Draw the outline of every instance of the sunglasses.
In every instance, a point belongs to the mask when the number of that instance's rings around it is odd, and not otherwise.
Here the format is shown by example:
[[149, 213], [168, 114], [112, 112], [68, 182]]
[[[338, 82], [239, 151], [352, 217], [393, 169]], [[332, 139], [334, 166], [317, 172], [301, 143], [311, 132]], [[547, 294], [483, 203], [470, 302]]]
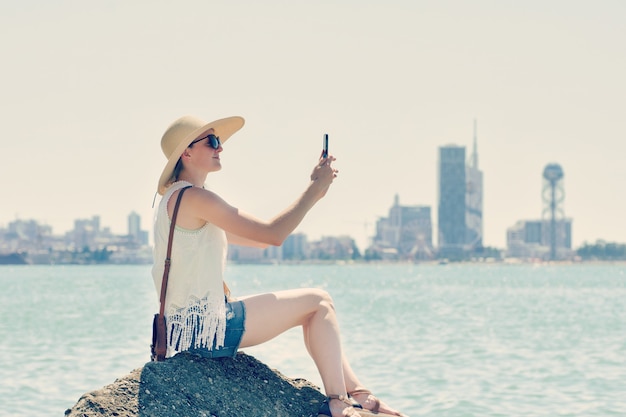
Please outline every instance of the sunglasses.
[[215, 134], [208, 134], [210, 135], [200, 138], [199, 138], [191, 142], [189, 145], [190, 146], [205, 139], [207, 139], [207, 146], [211, 147], [211, 148], [216, 150], [220, 147], [221, 143], [219, 137], [214, 135]]

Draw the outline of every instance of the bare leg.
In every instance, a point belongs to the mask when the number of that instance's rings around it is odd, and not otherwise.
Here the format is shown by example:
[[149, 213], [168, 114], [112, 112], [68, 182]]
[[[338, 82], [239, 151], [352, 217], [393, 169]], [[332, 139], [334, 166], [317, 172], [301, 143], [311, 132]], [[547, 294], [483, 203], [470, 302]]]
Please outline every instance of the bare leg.
[[[365, 386], [360, 381], [352, 369], [349, 362], [346, 357], [342, 353], [342, 364], [344, 377], [344, 381], [347, 392], [351, 392], [359, 390], [366, 390]], [[354, 394], [353, 398], [362, 405], [365, 409], [372, 410], [376, 404], [375, 399], [364, 393]], [[401, 415], [398, 411], [390, 407], [385, 403], [379, 400], [379, 411], [382, 413], [394, 415]], [[307, 326], [303, 326], [304, 338], [305, 345], [310, 353], [309, 344], [309, 334]]]
[[[299, 325], [305, 329], [305, 342], [308, 350], [317, 367], [327, 394], [347, 395], [344, 375], [343, 356], [340, 343], [339, 328], [332, 300], [326, 291], [318, 289], [295, 289], [240, 298], [246, 306], [246, 329], [240, 345], [242, 348], [256, 345], [267, 341], [279, 335], [289, 329]], [[339, 415], [346, 405], [338, 401], [333, 401], [332, 408]]]
[[[261, 344], [296, 326], [302, 326], [305, 346], [317, 367], [327, 394], [345, 395], [349, 392], [364, 389], [342, 352], [339, 328], [333, 303], [328, 293], [319, 289], [294, 289], [240, 298], [246, 304], [246, 329], [240, 345], [242, 348]], [[366, 394], [359, 394], [354, 397], [367, 409], [371, 409], [376, 402]], [[338, 416], [346, 408], [346, 404], [334, 399], [331, 403], [331, 408]], [[381, 401], [380, 412], [401, 415]], [[360, 416], [354, 412], [353, 417]]]

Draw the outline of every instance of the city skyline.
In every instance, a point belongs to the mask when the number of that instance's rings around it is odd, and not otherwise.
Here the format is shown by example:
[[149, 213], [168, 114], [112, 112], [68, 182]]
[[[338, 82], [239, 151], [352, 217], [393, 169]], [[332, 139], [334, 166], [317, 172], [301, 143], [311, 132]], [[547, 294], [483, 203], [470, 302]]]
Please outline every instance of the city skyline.
[[[478, 163], [479, 153], [477, 150], [477, 122], [474, 118], [474, 130], [471, 154], [468, 156], [466, 152], [466, 145], [461, 145], [451, 144], [439, 147], [438, 150], [441, 154], [442, 149], [449, 151], [463, 151], [457, 155], [461, 159], [459, 165], [465, 171], [465, 175], [470, 175], [470, 173], [477, 172], [472, 175], [479, 175], [482, 188], [482, 180], [483, 172], [479, 170]], [[143, 217], [138, 214], [136, 210], [131, 210], [128, 214], [126, 220], [126, 225], [129, 229], [133, 227], [137, 230], [144, 228], [150, 237], [150, 243], [151, 246], [152, 224], [145, 224]], [[59, 232], [62, 234], [72, 231], [78, 222], [89, 221], [94, 218], [101, 218], [101, 214], [94, 214], [90, 216], [84, 216], [74, 219], [71, 227]], [[372, 228], [372, 234], [366, 235], [365, 240], [358, 244], [359, 249], [363, 251], [369, 247], [376, 236], [376, 230]], [[510, 228], [514, 228], [519, 222], [530, 221], [540, 219], [544, 213], [538, 216], [528, 216], [527, 218], [517, 219], [505, 229], [504, 234], [507, 235]], [[311, 235], [318, 239], [329, 236], [346, 236], [357, 239], [348, 233], [341, 235], [325, 234]], [[13, 220], [32, 220], [39, 222], [43, 225], [52, 227], [56, 235], [59, 231], [54, 230], [54, 226], [41, 221], [41, 219], [21, 219], [17, 218]], [[440, 239], [436, 239], [437, 234], [433, 233], [433, 247], [436, 249], [441, 249], [439, 242]], [[466, 206], [460, 205], [461, 212], [465, 213], [462, 217], [467, 221], [468, 217]], [[607, 240], [600, 237], [593, 241], [588, 241], [582, 242], [577, 246], [582, 246], [583, 243], [593, 243], [597, 241]], [[432, 206], [426, 204], [421, 206], [429, 208], [434, 207], [434, 214], [440, 206], [436, 204]], [[439, 223], [433, 220], [441, 217], [432, 215], [433, 226], [439, 228]], [[301, 233], [309, 237], [307, 231], [302, 231], [298, 228], [293, 232], [294, 234]], [[398, 205], [399, 194], [394, 195], [394, 202], [391, 207]], [[503, 246], [492, 246], [500, 249], [506, 250], [508, 245], [505, 239]], [[558, 164], [551, 163], [546, 165], [542, 172], [545, 176], [545, 171], [548, 167], [556, 165], [560, 167]], [[109, 226], [104, 226], [115, 233], [124, 235], [119, 230], [115, 230]], [[375, 220], [377, 222], [384, 218], [384, 215], [376, 215]], [[460, 195], [464, 195], [464, 199], [468, 198], [467, 190], [464, 189]], [[466, 244], [466, 237], [461, 237], [462, 244]], [[482, 223], [486, 220], [481, 217], [478, 220]], [[135, 223], [132, 227], [129, 223], [134, 221]], [[7, 226], [0, 223], [0, 228]], [[543, 201], [544, 209], [545, 213], [545, 201]], [[569, 219], [570, 228], [572, 219]], [[437, 169], [442, 170], [441, 165]], [[155, 195], [155, 201], [159, 197]], [[439, 177], [442, 172], [438, 172]], [[545, 193], [545, 188], [541, 193]], [[469, 181], [469, 177], [465, 179]], [[621, 243], [619, 240], [615, 242]], [[562, 197], [564, 198], [565, 192]]]
[[[446, 258], [445, 248], [434, 244], [434, 226], [432, 222], [432, 207], [425, 205], [410, 205], [400, 204], [400, 196], [396, 194], [393, 202], [388, 209], [388, 216], [378, 216], [375, 233], [367, 238], [369, 242], [366, 246], [360, 246], [352, 235], [323, 235], [313, 240], [318, 242], [328, 238], [333, 239], [349, 238], [354, 241], [360, 251], [364, 253], [370, 250], [378, 251], [391, 248], [397, 249], [401, 259], [406, 258], [410, 251], [414, 253], [407, 258], [422, 259]], [[506, 229], [507, 241], [503, 247], [484, 247], [501, 250], [505, 256], [535, 258], [533, 250], [543, 251], [549, 249], [551, 237], [546, 233], [552, 229], [558, 231], [556, 246], [567, 251], [566, 257], [570, 256], [576, 248], [571, 244], [572, 228], [572, 218], [558, 218], [556, 230], [554, 224], [550, 225], [550, 218], [519, 219]], [[20, 229], [27, 225], [29, 229], [40, 228], [39, 233], [48, 237], [60, 238], [87, 229], [108, 235], [127, 236], [144, 245], [152, 247], [151, 230], [144, 228], [141, 217], [135, 210], [127, 214], [127, 231], [122, 233], [112, 231], [111, 227], [101, 223], [101, 216], [97, 214], [91, 216], [74, 219], [73, 228], [60, 233], [47, 224], [41, 222], [37, 219], [18, 219], [9, 223], [8, 227], [0, 226], [0, 232], [7, 232], [12, 227]], [[480, 254], [483, 247], [461, 237], [459, 248], [465, 255], [452, 251], [449, 255], [458, 258]], [[294, 231], [288, 239], [299, 237], [307, 240], [311, 237], [304, 232]], [[532, 249], [520, 249], [519, 244], [523, 242], [541, 245]], [[601, 242], [622, 244], [624, 242], [608, 242], [602, 238], [592, 242], [585, 242], [579, 246]], [[467, 232], [472, 230], [471, 225], [462, 224], [460, 228]], [[475, 167], [470, 160], [467, 167]], [[546, 231], [542, 232], [542, 223]], [[554, 166], [548, 165], [546, 170]]]
[[[57, 232], [71, 230], [73, 220], [97, 213], [116, 233], [126, 229], [126, 213], [138, 211], [146, 229], [151, 229], [156, 182], [165, 161], [158, 145], [168, 123], [187, 113], [211, 120], [233, 115], [243, 115], [247, 124], [224, 146], [222, 172], [210, 175], [207, 184], [231, 204], [267, 220], [294, 201], [304, 189], [326, 133], [340, 173], [333, 186], [297, 229], [315, 239], [323, 235], [351, 235], [365, 248], [378, 218], [384, 216], [397, 193], [406, 205], [437, 206], [437, 148], [451, 144], [470, 147], [474, 118], [478, 121], [480, 168], [484, 175], [483, 246], [506, 247], [506, 230], [520, 219], [541, 218], [542, 169], [554, 162], [564, 167], [565, 216], [573, 219], [573, 247], [598, 240], [626, 241], [626, 197], [619, 192], [626, 165], [621, 161], [626, 149], [626, 127], [622, 116], [626, 94], [626, 29], [620, 20], [626, 13], [626, 3], [609, 0], [597, 4], [561, 0], [512, 3], [441, 1], [346, 2], [336, 3], [286, 4], [274, 1], [244, 3], [187, 1], [175, 4], [113, 1], [100, 4], [32, 1], [0, 4], [1, 45], [5, 59], [0, 80], [4, 135], [0, 163], [3, 198], [0, 226], [17, 218], [42, 220]], [[434, 211], [433, 226], [439, 224]]]
[[[596, 242], [572, 249], [571, 242], [571, 219], [521, 220], [507, 230], [507, 248], [500, 249], [466, 246], [461, 252], [432, 248], [432, 226], [429, 206], [402, 206], [397, 195], [387, 217], [378, 219], [377, 233], [370, 247], [361, 250], [351, 236], [324, 236], [318, 240], [310, 240], [306, 234], [300, 233], [291, 234], [280, 247], [271, 246], [265, 249], [233, 245], [229, 245], [229, 259], [236, 262], [251, 263], [274, 263], [284, 261], [388, 261], [415, 262], [439, 260], [439, 262], [476, 261], [497, 262], [515, 258], [532, 262], [555, 260], [577, 261], [620, 260], [626, 257], [626, 244], [613, 242]], [[76, 219], [74, 229], [62, 235], [54, 235], [49, 226], [39, 224], [34, 220], [12, 222], [7, 229], [0, 228], [0, 264], [135, 264], [152, 262], [152, 250], [148, 240], [148, 232], [138, 228], [140, 216], [133, 212], [128, 215], [128, 233], [121, 235], [113, 234], [108, 226], [101, 227], [100, 216], [94, 216], [90, 219]]]

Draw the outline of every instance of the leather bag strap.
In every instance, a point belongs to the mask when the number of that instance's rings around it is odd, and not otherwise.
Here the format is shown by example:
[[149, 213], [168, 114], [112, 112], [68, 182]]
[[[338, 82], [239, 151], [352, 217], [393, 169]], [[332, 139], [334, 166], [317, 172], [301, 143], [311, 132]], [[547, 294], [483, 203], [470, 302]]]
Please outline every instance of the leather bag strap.
[[185, 190], [192, 186], [186, 186], [179, 191], [174, 209], [172, 216], [168, 240], [168, 244], [163, 276], [160, 295], [160, 307], [159, 314], [163, 317], [164, 313], [165, 301], [171, 261], [172, 240], [174, 235], [176, 220], [181, 199]]

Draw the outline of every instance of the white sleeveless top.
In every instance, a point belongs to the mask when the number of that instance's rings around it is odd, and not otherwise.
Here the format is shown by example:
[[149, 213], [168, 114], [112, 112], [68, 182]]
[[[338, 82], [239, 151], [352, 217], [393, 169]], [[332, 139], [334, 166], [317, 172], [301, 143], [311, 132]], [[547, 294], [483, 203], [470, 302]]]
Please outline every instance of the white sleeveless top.
[[[176, 226], [173, 239], [170, 270], [166, 295], [165, 312], [168, 339], [167, 344], [167, 358], [179, 352], [202, 346], [212, 347], [215, 340], [216, 348], [224, 345], [225, 326], [226, 322], [224, 292], [222, 282], [227, 253], [227, 240], [225, 232], [220, 228], [207, 222], [203, 227], [195, 230], [188, 230]], [[164, 194], [157, 210], [154, 231], [154, 265], [152, 269], [153, 278], [158, 298], [160, 294], [168, 242], [169, 231], [171, 222], [167, 209], [167, 202], [175, 191], [192, 184], [185, 181], [178, 181], [171, 185]], [[180, 206], [186, 204], [184, 195]]]

